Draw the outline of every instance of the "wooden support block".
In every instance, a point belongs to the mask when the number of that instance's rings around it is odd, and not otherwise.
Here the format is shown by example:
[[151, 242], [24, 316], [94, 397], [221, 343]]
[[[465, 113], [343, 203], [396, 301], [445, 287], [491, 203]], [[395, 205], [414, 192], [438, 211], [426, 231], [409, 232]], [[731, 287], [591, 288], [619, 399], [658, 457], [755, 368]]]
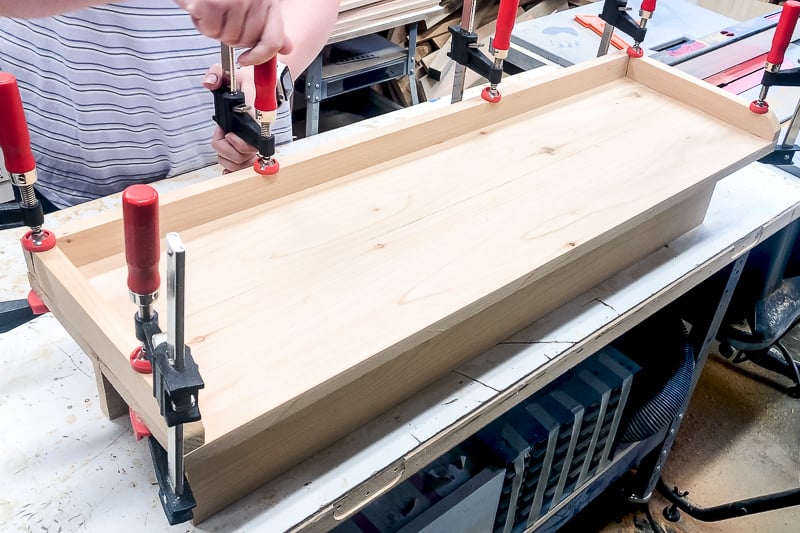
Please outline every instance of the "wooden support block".
[[[162, 231], [179, 231], [187, 247], [186, 337], [206, 384], [199, 398], [203, 421], [186, 462], [201, 520], [485, 349], [701, 222], [716, 180], [771, 151], [780, 128], [773, 114], [752, 114], [744, 101], [655, 62], [614, 54], [569, 68], [504, 80], [502, 102], [493, 105], [476, 98], [282, 159], [280, 173], [269, 178], [245, 170], [163, 196], [160, 214]], [[167, 432], [153, 399], [149, 379], [130, 370], [127, 358], [135, 339], [125, 281], [120, 212], [116, 211], [63, 229], [53, 251], [26, 255], [32, 286], [129, 405], [134, 406], [162, 444]]]
[[111, 420], [128, 414], [128, 405], [103, 374], [99, 364], [95, 363], [93, 365], [98, 389], [98, 393], [101, 409], [108, 419]]

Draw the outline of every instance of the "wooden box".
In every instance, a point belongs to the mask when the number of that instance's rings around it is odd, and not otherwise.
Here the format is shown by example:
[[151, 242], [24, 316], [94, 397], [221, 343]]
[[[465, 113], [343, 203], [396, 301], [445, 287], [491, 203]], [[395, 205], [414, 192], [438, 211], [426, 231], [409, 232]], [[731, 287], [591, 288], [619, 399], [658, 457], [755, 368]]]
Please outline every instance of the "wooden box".
[[[544, 75], [534, 82], [504, 81], [502, 102], [493, 106], [476, 98], [308, 153], [283, 158], [280, 174], [268, 178], [244, 170], [161, 198], [161, 232], [179, 231], [187, 247], [187, 296], [186, 337], [207, 385], [199, 397], [203, 421], [186, 430], [192, 437], [186, 461], [187, 474], [198, 501], [197, 518], [203, 519], [570, 299], [702, 222], [716, 180], [771, 151], [779, 128], [773, 115], [756, 116], [737, 98], [654, 62], [617, 55]], [[110, 393], [109, 383], [139, 413], [159, 440], [165, 442], [166, 428], [156, 409], [149, 378], [132, 372], [127, 359], [136, 343], [122, 251], [121, 212], [113, 212], [63, 230], [53, 251], [27, 255], [31, 284], [96, 365], [99, 383]]]

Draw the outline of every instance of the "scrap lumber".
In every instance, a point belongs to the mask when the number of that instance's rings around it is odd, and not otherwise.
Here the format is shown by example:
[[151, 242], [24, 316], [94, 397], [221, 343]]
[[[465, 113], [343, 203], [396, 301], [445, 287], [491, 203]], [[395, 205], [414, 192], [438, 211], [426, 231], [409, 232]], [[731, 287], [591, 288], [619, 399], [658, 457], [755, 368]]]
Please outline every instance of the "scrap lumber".
[[[451, 94], [454, 62], [447, 56], [450, 46], [450, 35], [446, 27], [460, 22], [462, 5], [461, 1], [442, 2], [442, 12], [452, 10], [447, 18], [435, 25], [429, 25], [427, 29], [418, 36], [417, 47], [419, 60], [417, 71], [417, 76], [423, 89], [420, 96], [421, 100], [443, 97]], [[479, 37], [479, 47], [488, 55], [489, 40], [493, 36], [499, 0], [498, 1], [481, 3], [476, 13], [476, 32]], [[521, 2], [516, 23], [551, 14], [569, 7], [566, 0], [530, 0]], [[466, 75], [465, 88], [481, 83], [481, 78], [471, 71]]]

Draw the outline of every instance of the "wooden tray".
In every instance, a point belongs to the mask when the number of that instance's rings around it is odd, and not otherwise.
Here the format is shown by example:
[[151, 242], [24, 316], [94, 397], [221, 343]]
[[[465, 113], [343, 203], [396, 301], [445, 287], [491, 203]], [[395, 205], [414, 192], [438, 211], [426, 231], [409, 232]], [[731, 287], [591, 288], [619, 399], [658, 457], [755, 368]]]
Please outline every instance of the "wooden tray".
[[[497, 105], [471, 100], [305, 154], [283, 157], [281, 173], [269, 179], [244, 170], [161, 198], [161, 229], [180, 232], [187, 246], [187, 301], [186, 336], [207, 385], [199, 397], [203, 420], [190, 429], [193, 449], [186, 458], [187, 473], [198, 501], [197, 518], [203, 519], [531, 322], [701, 222], [717, 179], [771, 151], [779, 128], [773, 115], [754, 116], [738, 98], [649, 60], [616, 55], [548, 74], [534, 82], [504, 81], [504, 99]], [[162, 444], [167, 433], [153, 398], [149, 379], [130, 370], [127, 356], [136, 344], [122, 252], [121, 214], [117, 211], [63, 230], [55, 250], [27, 256], [31, 284], [96, 365], [99, 383], [112, 386], [136, 409]]]

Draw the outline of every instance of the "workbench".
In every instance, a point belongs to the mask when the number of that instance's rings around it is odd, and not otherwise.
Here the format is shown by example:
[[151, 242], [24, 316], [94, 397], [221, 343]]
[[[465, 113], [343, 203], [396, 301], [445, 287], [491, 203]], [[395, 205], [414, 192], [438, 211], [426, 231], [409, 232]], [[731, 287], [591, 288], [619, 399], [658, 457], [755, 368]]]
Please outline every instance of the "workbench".
[[[754, 246], [800, 216], [800, 181], [761, 164], [753, 164], [719, 182], [704, 224], [558, 309], [300, 465], [200, 525], [198, 530], [282, 531], [299, 524], [321, 529], [335, 526], [334, 517], [357, 508], [416, 471], [661, 308], [743, 256]], [[0, 378], [0, 422], [6, 429], [0, 438], [0, 494], [0, 530], [44, 529], [116, 531], [128, 528], [167, 530], [146, 443], [134, 440], [128, 418], [107, 421], [100, 410], [92, 364], [52, 316], [46, 315], [0, 337], [0, 362], [5, 370]], [[0, 232], [1, 299], [24, 298], [29, 288], [18, 240], [21, 231]], [[447, 103], [439, 100], [293, 143], [282, 151], [305, 151], [336, 137], [358, 133], [402, 117], [425, 112]], [[119, 197], [111, 197], [48, 216], [47, 227], [56, 231], [61, 224], [118, 206]], [[162, 191], [215, 176], [220, 169], [212, 168], [156, 184]]]

